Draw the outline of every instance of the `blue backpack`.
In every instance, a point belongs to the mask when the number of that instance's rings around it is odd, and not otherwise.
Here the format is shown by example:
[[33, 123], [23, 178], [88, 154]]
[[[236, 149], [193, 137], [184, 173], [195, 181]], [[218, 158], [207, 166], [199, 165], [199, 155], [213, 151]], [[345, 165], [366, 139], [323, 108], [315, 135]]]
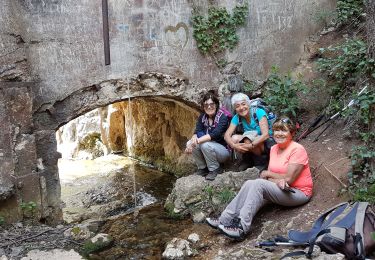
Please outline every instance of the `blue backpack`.
[[259, 125], [259, 122], [257, 117], [256, 114], [257, 109], [260, 108], [264, 110], [266, 112], [269, 126], [269, 129], [272, 129], [272, 126], [275, 121], [276, 121], [277, 117], [272, 111], [270, 107], [264, 100], [260, 98], [256, 98], [256, 99], [251, 100], [250, 105], [250, 112], [253, 118], [258, 125]]

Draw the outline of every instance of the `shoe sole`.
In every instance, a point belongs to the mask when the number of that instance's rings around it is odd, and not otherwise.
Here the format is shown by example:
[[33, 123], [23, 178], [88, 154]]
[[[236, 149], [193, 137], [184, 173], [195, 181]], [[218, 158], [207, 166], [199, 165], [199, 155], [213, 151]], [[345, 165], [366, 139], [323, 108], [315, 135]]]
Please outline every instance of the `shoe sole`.
[[230, 235], [220, 228], [218, 228], [221, 232], [223, 234], [229, 238], [230, 238], [236, 241], [241, 241], [245, 240], [245, 236], [244, 235], [240, 237]]
[[211, 227], [215, 229], [219, 229], [219, 227], [217, 226], [215, 226], [211, 224], [206, 220], [204, 221]]

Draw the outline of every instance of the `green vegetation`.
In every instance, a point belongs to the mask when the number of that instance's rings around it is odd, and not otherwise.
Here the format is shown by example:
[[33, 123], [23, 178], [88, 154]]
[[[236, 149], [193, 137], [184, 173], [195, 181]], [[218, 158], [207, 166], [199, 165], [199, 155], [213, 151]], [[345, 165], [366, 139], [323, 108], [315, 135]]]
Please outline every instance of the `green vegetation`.
[[[207, 16], [201, 14], [199, 8], [194, 8], [192, 14], [193, 37], [196, 40], [198, 49], [204, 54], [210, 54], [215, 58], [215, 54], [221, 53], [225, 50], [233, 50], [240, 40], [236, 32], [239, 27], [245, 25], [248, 14], [248, 6], [246, 3], [245, 5], [237, 6], [233, 9], [233, 14], [228, 13], [227, 8], [210, 6]], [[227, 63], [226, 59], [221, 59], [218, 61], [215, 59], [218, 67], [224, 67]]]
[[4, 225], [5, 223], [5, 218], [4, 217], [0, 215], [0, 226]]
[[318, 59], [317, 66], [318, 64], [318, 70], [324, 73], [327, 77], [328, 81], [327, 86], [331, 91], [332, 98], [329, 105], [327, 112], [334, 113], [345, 106], [345, 102], [353, 95], [353, 89], [359, 80], [364, 78], [368, 75], [375, 77], [375, 66], [374, 59], [367, 58], [367, 46], [365, 42], [359, 39], [350, 39], [339, 45], [327, 48], [321, 48], [320, 51], [322, 58]]
[[[331, 100], [327, 112], [332, 114], [343, 108], [348, 100], [355, 99], [356, 101], [355, 105], [346, 110], [343, 115], [351, 127], [352, 135], [362, 141], [362, 145], [353, 147], [350, 155], [351, 161], [351, 170], [348, 175], [350, 185], [348, 190], [354, 200], [363, 201], [367, 201], [375, 203], [375, 172], [373, 168], [373, 161], [375, 157], [375, 135], [371, 130], [374, 118], [375, 94], [374, 90], [369, 88], [361, 95], [357, 98], [356, 95], [365, 85], [369, 85], [368, 80], [375, 77], [375, 61], [367, 55], [368, 48], [365, 41], [361, 39], [354, 38], [332, 47], [319, 49], [322, 56], [317, 62], [319, 70], [325, 74], [326, 78], [326, 87], [331, 90]], [[340, 25], [357, 25], [361, 22], [360, 18], [364, 12], [362, 0], [346, 0], [337, 2], [337, 20]]]
[[375, 204], [375, 184], [373, 184], [366, 190], [362, 190], [364, 189], [359, 188], [354, 195], [354, 200], [357, 201], [366, 201], [370, 203]]
[[228, 188], [227, 187], [223, 189], [218, 193], [218, 195], [219, 199], [222, 204], [226, 205], [235, 197], [236, 193]]
[[342, 25], [358, 25], [360, 22], [360, 18], [364, 12], [364, 1], [362, 0], [338, 0], [337, 3], [336, 12], [337, 10], [337, 22]]
[[182, 214], [176, 213], [174, 211], [174, 204], [172, 203], [166, 203], [164, 207], [167, 212], [168, 216], [169, 217], [173, 219], [178, 219], [176, 220], [182, 219], [183, 219], [183, 218]]
[[99, 240], [95, 242], [95, 243], [90, 240], [85, 241], [85, 242], [81, 250], [83, 255], [87, 257], [88, 256], [92, 253], [97, 252], [103, 250], [112, 244], [113, 241], [112, 240], [104, 241], [99, 239]]
[[275, 111], [280, 115], [287, 115], [292, 118], [296, 117], [299, 105], [299, 99], [296, 93], [306, 92], [307, 88], [305, 84], [299, 79], [295, 80], [291, 77], [290, 73], [286, 75], [279, 75], [279, 68], [274, 65], [271, 69], [271, 73], [268, 77], [265, 88], [265, 94], [264, 99], [272, 108]]
[[35, 202], [31, 201], [27, 202], [22, 202], [20, 205], [21, 209], [23, 213], [23, 216], [27, 218], [33, 218], [35, 216], [37, 205]]
[[203, 192], [204, 194], [202, 198], [202, 201], [211, 208], [212, 208], [214, 212], [218, 212], [222, 211], [227, 204], [234, 198], [236, 194], [234, 191], [227, 187], [222, 188], [210, 186], [209, 185], [204, 188]]
[[71, 231], [75, 236], [79, 236], [77, 235], [80, 234], [82, 230], [81, 228], [76, 226], [77, 227], [73, 227], [71, 230]]
[[332, 79], [338, 83], [344, 83], [349, 81], [354, 82], [368, 73], [374, 71], [374, 60], [367, 58], [367, 46], [365, 42], [360, 39], [348, 39], [344, 43], [333, 47], [321, 48], [319, 53], [325, 57], [318, 60], [318, 67], [320, 71], [326, 73], [330, 79]]

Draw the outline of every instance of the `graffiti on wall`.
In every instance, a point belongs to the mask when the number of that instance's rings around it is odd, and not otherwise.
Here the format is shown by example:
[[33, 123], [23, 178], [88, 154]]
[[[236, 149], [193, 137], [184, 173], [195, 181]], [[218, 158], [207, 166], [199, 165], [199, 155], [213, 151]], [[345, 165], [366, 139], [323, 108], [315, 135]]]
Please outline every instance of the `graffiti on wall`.
[[175, 26], [170, 25], [164, 28], [165, 35], [165, 38], [168, 45], [176, 50], [179, 57], [186, 46], [189, 38], [189, 31], [188, 27], [185, 23], [181, 22], [180, 22]]

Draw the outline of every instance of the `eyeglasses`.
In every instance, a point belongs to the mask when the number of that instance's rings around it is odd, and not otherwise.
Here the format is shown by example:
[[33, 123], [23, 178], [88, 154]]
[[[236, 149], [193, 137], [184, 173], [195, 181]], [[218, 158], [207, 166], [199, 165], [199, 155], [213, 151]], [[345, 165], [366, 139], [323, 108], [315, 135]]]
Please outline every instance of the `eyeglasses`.
[[216, 103], [204, 103], [204, 108], [208, 109], [208, 108], [212, 107], [210, 108], [215, 108], [216, 107]]

